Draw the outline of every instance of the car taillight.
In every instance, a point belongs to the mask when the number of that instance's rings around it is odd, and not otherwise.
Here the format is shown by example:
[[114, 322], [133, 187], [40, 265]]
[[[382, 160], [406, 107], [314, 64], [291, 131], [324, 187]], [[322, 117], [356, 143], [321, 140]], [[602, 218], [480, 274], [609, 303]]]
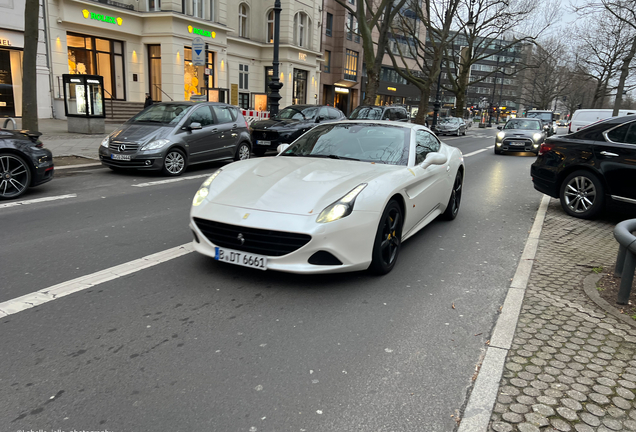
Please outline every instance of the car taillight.
[[247, 120], [245, 118], [245, 126], [248, 130], [249, 129], [249, 125]]
[[550, 143], [545, 143], [545, 142], [541, 144], [538, 153], [538, 155], [543, 155], [543, 154], [553, 150], [554, 148], [554, 144]]

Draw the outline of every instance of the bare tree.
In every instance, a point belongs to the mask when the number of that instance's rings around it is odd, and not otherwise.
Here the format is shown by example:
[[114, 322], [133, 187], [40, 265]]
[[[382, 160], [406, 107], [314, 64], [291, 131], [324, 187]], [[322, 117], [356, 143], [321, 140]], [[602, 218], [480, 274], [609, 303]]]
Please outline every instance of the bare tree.
[[37, 55], [37, 49], [39, 33], [39, 0], [26, 0], [25, 5], [25, 21], [24, 42], [23, 65], [23, 77], [22, 98], [23, 102], [22, 115], [22, 128], [33, 131], [38, 131], [37, 87], [37, 73], [36, 69]]
[[[346, 0], [335, 0], [356, 18], [359, 33], [362, 40], [363, 52], [363, 60], [366, 67], [367, 80], [363, 105], [374, 105], [379, 83], [379, 76], [385, 51], [387, 46], [391, 23], [396, 15], [408, 0], [357, 0], [354, 6]], [[380, 31], [374, 35], [375, 27]]]

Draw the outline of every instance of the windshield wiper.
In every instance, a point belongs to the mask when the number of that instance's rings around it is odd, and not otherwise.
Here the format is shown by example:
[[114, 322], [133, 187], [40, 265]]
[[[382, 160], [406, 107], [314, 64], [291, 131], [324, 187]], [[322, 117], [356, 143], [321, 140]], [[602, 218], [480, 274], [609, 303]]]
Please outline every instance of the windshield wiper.
[[333, 159], [346, 160], [360, 161], [360, 159], [348, 157], [335, 155], [333, 154], [329, 154], [331, 155], [325, 155], [325, 157]]

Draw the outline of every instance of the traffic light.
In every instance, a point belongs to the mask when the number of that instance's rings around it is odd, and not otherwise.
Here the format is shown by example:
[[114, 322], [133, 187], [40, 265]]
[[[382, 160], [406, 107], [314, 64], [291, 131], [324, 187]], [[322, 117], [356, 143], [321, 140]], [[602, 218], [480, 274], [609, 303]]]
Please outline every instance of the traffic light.
[[580, 102], [577, 107], [578, 109], [582, 109], [582, 105]]

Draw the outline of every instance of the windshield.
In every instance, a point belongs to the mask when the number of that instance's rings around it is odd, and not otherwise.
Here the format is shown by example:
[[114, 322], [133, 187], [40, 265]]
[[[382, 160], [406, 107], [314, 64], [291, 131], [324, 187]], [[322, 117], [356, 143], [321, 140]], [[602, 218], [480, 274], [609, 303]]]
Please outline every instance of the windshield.
[[459, 123], [459, 119], [457, 118], [444, 118], [440, 121], [443, 123], [451, 123], [455, 124]]
[[385, 125], [339, 124], [330, 124], [316, 127], [303, 135], [290, 147], [281, 156], [323, 157], [326, 158], [355, 160], [395, 165], [407, 165], [408, 161], [410, 141], [410, 128]]
[[504, 129], [530, 130], [541, 130], [541, 121], [529, 120], [518, 119], [516, 120], [510, 120], [505, 124]]
[[349, 118], [353, 119], [364, 120], [362, 119], [371, 120], [380, 120], [382, 116], [382, 108], [376, 107], [357, 107], [352, 113]]
[[552, 112], [528, 112], [527, 115], [528, 118], [536, 118], [541, 120], [545, 122], [552, 122], [553, 114]]
[[312, 107], [301, 109], [294, 107], [286, 107], [278, 113], [275, 119], [282, 120], [308, 120], [313, 119], [316, 115], [319, 109], [318, 107]]
[[153, 123], [175, 125], [182, 119], [186, 112], [192, 105], [166, 104], [153, 104], [148, 108], [129, 120], [129, 122], [136, 123]]

